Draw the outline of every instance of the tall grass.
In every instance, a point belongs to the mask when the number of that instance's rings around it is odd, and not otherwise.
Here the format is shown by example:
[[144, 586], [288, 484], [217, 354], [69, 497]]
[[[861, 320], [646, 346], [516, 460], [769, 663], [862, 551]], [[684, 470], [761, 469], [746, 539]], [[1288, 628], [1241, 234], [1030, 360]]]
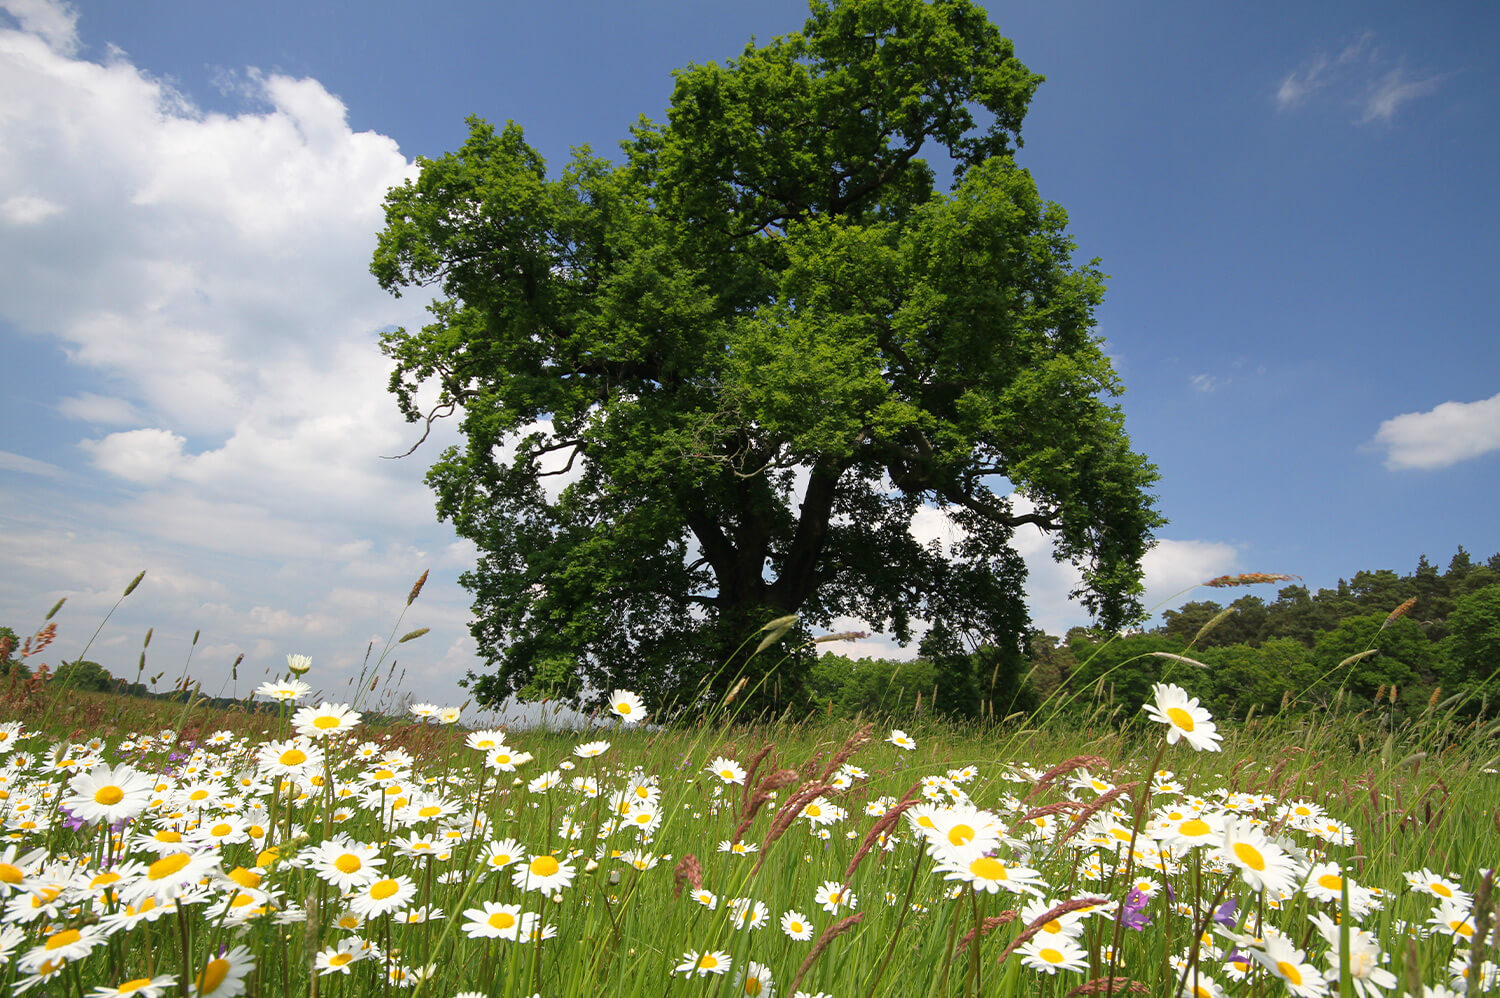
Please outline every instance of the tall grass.
[[[212, 710], [196, 698], [167, 703], [64, 691], [16, 676], [5, 702], [3, 801], [1, 985], [55, 995], [233, 994], [236, 971], [248, 995], [635, 995], [692, 994], [959, 995], [1412, 993], [1468, 980], [1470, 995], [1494, 989], [1491, 874], [1500, 850], [1495, 725], [1463, 723], [1439, 701], [1415, 718], [1393, 723], [1379, 702], [1223, 725], [1218, 753], [1165, 744], [1163, 725], [1121, 719], [1108, 704], [993, 723], [909, 722], [905, 749], [867, 722], [785, 718], [743, 724], [729, 704], [692, 724], [498, 732], [372, 716], [307, 745], [326, 751], [320, 766], [281, 773], [264, 746], [294, 738], [293, 711]], [[1245, 820], [1297, 866], [1290, 890], [1259, 890], [1210, 844], [1167, 851], [1160, 837], [1176, 814]], [[66, 805], [86, 774], [122, 761], [153, 778], [150, 805], [117, 825], [79, 823]], [[980, 880], [946, 876], [948, 852], [916, 819], [943, 822], [960, 813], [1004, 832], [990, 853], [1013, 877], [991, 894]], [[140, 889], [161, 857], [181, 853], [208, 857], [203, 876], [164, 888], [157, 919], [141, 913]], [[379, 876], [344, 890], [332, 883], [320, 847], [366, 847]], [[398, 908], [362, 919], [352, 914], [382, 881], [406, 899]], [[1337, 863], [1335, 896], [1309, 877]], [[1304, 961], [1256, 962], [1284, 943]], [[210, 843], [215, 828], [239, 823], [245, 834]], [[534, 889], [553, 870], [573, 872], [566, 884]], [[1435, 923], [1437, 912], [1459, 912], [1458, 928]], [[1455, 893], [1460, 905], [1444, 909], [1434, 891]], [[1297, 816], [1298, 809], [1327, 812], [1323, 824]], [[474, 928], [494, 914], [494, 939]]]

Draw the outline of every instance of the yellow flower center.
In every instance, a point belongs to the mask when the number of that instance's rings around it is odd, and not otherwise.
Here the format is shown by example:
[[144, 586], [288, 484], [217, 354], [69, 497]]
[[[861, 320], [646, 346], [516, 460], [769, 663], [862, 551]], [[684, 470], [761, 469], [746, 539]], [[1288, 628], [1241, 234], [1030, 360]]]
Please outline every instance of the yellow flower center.
[[719, 963], [718, 958], [713, 954], [709, 953], [703, 955], [700, 959], [699, 964], [699, 968], [706, 970], [711, 970], [718, 967]]
[[975, 830], [970, 826], [966, 824], [956, 824], [949, 830], [947, 837], [950, 843], [956, 846], [961, 846], [966, 844], [974, 838], [976, 834]]
[[153, 835], [156, 841], [167, 843], [174, 843], [182, 841], [182, 835], [176, 830], [160, 830]]
[[1182, 823], [1179, 829], [1180, 833], [1187, 836], [1201, 836], [1209, 833], [1211, 829], [1209, 825], [1200, 818], [1194, 817]]
[[623, 715], [629, 715], [632, 711], [632, 707], [630, 703], [623, 701], [616, 704], [616, 708], [617, 712]]
[[762, 984], [758, 976], [746, 976], [743, 986], [745, 994], [754, 996], [762, 993]]
[[400, 886], [396, 880], [387, 878], [377, 882], [370, 888], [370, 896], [377, 900], [384, 900], [392, 896], [399, 890]]
[[304, 764], [307, 760], [307, 755], [299, 749], [290, 749], [280, 754], [279, 763], [285, 766], [294, 766]]
[[209, 795], [208, 791], [201, 789], [191, 792], [189, 799], [193, 801], [201, 801], [207, 799]]
[[1322, 887], [1330, 891], [1341, 891], [1342, 887], [1342, 877], [1331, 873], [1326, 873], [1317, 878], [1317, 883]]
[[1002, 881], [1008, 879], [1006, 868], [1002, 863], [993, 857], [987, 856], [982, 856], [972, 862], [969, 867], [971, 872], [981, 879], [991, 881]]
[[1043, 960], [1051, 964], [1059, 964], [1065, 961], [1063, 954], [1059, 951], [1049, 947], [1041, 949], [1038, 954]]
[[226, 823], [218, 823], [210, 828], [210, 834], [216, 837], [221, 838], [230, 834], [233, 830], [232, 826]]
[[1295, 985], [1301, 985], [1303, 980], [1301, 974], [1296, 966], [1286, 961], [1278, 961], [1276, 965], [1278, 971], [1286, 980]]
[[530, 873], [542, 877], [550, 877], [556, 875], [560, 869], [560, 865], [556, 859], [548, 854], [534, 858], [530, 865]]
[[333, 865], [340, 871], [345, 874], [351, 874], [361, 869], [362, 863], [359, 857], [348, 853], [339, 856]]
[[121, 984], [116, 992], [121, 995], [129, 995], [151, 984], [151, 978], [143, 978], [141, 979], [134, 979]]
[[1430, 889], [1433, 893], [1446, 898], [1453, 898], [1453, 892], [1444, 884], [1440, 882], [1435, 882], [1430, 885]]
[[339, 726], [340, 722], [339, 717], [324, 715], [315, 718], [313, 724], [317, 729], [325, 730], [335, 728]]
[[232, 880], [241, 886], [249, 888], [258, 888], [262, 881], [262, 877], [253, 871], [242, 867], [237, 867], [227, 874]]
[[1264, 857], [1259, 851], [1249, 844], [1244, 842], [1235, 842], [1232, 847], [1235, 855], [1244, 865], [1258, 872], [1264, 871], [1266, 867], [1266, 862]]
[[337, 967], [345, 966], [353, 960], [353, 954], [349, 952], [339, 952], [329, 959], [330, 966]]
[[1192, 716], [1185, 710], [1179, 707], [1167, 708], [1166, 714], [1174, 725], [1187, 732], [1192, 732], [1195, 726]]
[[425, 818], [429, 818], [442, 814], [442, 808], [435, 805], [428, 805], [418, 809], [418, 816]]
[[67, 929], [48, 937], [44, 945], [45, 950], [51, 951], [77, 942], [81, 937], [81, 933], [75, 929]]
[[150, 880], [161, 880], [169, 877], [179, 872], [191, 862], [191, 856], [187, 853], [173, 853], [154, 862], [148, 867], [147, 875]]
[[218, 989], [224, 978], [229, 976], [229, 960], [220, 958], [207, 961], [198, 976], [198, 995], [210, 995]]
[[94, 796], [95, 803], [105, 806], [112, 806], [122, 801], [125, 795], [123, 789], [117, 786], [110, 785], [98, 789]]
[[488, 917], [487, 921], [490, 926], [498, 930], [505, 930], [510, 928], [516, 924], [516, 919], [508, 912], [501, 911], [493, 913]]
[[0, 882], [12, 884], [19, 884], [23, 879], [23, 872], [17, 867], [8, 863], [0, 863]]

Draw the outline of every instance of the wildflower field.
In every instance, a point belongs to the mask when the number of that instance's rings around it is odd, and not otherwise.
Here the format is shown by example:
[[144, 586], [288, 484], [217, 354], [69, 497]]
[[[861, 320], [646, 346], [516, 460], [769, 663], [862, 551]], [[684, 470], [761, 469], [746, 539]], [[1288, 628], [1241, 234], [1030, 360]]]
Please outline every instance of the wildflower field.
[[605, 724], [580, 734], [462, 728], [459, 709], [420, 703], [406, 724], [371, 726], [355, 703], [312, 702], [307, 660], [289, 655], [287, 673], [255, 691], [276, 713], [245, 713], [235, 728], [198, 724], [111, 733], [74, 730], [65, 713], [31, 704], [0, 726], [0, 982], [6, 992], [67, 996], [276, 995], [595, 996], [1149, 995], [1442, 995], [1498, 993], [1493, 875], [1500, 849], [1495, 724], [1457, 717], [1434, 702], [1418, 723], [1380, 728], [1377, 705], [1311, 719], [1216, 723], [1191, 695], [1191, 669], [1156, 687], [1141, 716], [1124, 729], [1031, 722], [968, 728], [922, 721], [903, 729], [837, 722], [655, 726], [633, 692], [615, 691]]

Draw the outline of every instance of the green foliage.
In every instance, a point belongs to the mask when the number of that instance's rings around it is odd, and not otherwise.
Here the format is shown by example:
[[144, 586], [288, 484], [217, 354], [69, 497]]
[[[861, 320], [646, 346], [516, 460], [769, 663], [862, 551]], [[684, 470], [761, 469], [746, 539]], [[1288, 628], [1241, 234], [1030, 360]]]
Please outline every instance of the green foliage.
[[937, 685], [937, 669], [930, 660], [898, 661], [868, 658], [852, 659], [829, 652], [819, 657], [807, 671], [806, 691], [815, 712], [848, 719], [860, 715], [868, 717], [908, 717], [914, 713], [919, 700], [930, 705]]
[[[1388, 614], [1369, 614], [1346, 619], [1318, 638], [1312, 653], [1313, 665], [1320, 677], [1318, 685], [1310, 691], [1315, 702], [1328, 703], [1332, 692], [1343, 689], [1357, 700], [1369, 701], [1381, 686], [1388, 688], [1393, 684], [1413, 694], [1432, 687], [1435, 650], [1419, 625], [1406, 616], [1386, 624]], [[1372, 647], [1378, 654], [1340, 665]]]
[[29, 669], [22, 663], [18, 653], [22, 644], [22, 640], [10, 627], [0, 626], [0, 648], [5, 649], [5, 654], [0, 655], [0, 676], [8, 676], [15, 667], [21, 669], [23, 676], [29, 675]]
[[52, 675], [52, 682], [72, 690], [87, 690], [99, 692], [108, 692], [115, 688], [116, 682], [110, 673], [96, 662], [85, 660], [61, 663]]
[[[412, 422], [460, 412], [463, 445], [447, 449], [428, 472], [440, 515], [482, 552], [463, 584], [474, 594], [475, 636], [489, 672], [469, 677], [481, 704], [515, 693], [588, 699], [619, 685], [638, 689], [655, 703], [704, 704], [724, 691], [746, 666], [741, 642], [769, 619], [795, 612], [811, 627], [854, 616], [908, 641], [914, 619], [938, 621], [966, 647], [1016, 645], [1025, 633], [1024, 563], [1008, 542], [1017, 526], [1036, 525], [1052, 534], [1058, 558], [1081, 566], [1083, 603], [1111, 629], [1139, 616], [1140, 559], [1156, 526], [1153, 467], [1131, 450], [1114, 397], [1122, 390], [1093, 330], [1104, 279], [1094, 264], [1075, 265], [1065, 214], [1012, 159], [1036, 77], [972, 0], [850, 0], [814, 4], [804, 31], [746, 48], [740, 58], [678, 70], [666, 122], [638, 121], [616, 165], [581, 149], [555, 180], [513, 122], [500, 129], [471, 118], [469, 140], [390, 193], [372, 271], [385, 289], [437, 286], [430, 325], [384, 336], [397, 403]], [[945, 506], [964, 536], [949, 548], [917, 543], [908, 528], [924, 502]], [[797, 703], [797, 659], [751, 685], [759, 707]], [[956, 165], [953, 188], [939, 193], [921, 150], [942, 150]]]
[[1500, 608], [1500, 585], [1490, 585], [1459, 598], [1447, 620], [1449, 636], [1445, 644], [1445, 656], [1441, 677], [1445, 685], [1455, 691], [1462, 690], [1493, 695], [1500, 691]]
[[1210, 668], [1211, 693], [1203, 698], [1216, 715], [1243, 717], [1253, 708], [1260, 715], [1277, 712], [1288, 695], [1295, 697], [1315, 684], [1318, 677], [1314, 669], [1311, 650], [1294, 638], [1273, 638], [1257, 646], [1242, 643], [1202, 650], [1193, 654]]

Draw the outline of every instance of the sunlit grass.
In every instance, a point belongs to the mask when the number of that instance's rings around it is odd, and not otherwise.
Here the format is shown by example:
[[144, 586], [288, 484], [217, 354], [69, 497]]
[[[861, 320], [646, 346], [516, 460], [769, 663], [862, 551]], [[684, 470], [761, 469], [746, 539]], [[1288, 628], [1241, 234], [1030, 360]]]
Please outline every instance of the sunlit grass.
[[1384, 727], [1367, 708], [1216, 725], [1193, 704], [1184, 693], [1161, 687], [1152, 714], [1123, 725], [1100, 709], [1071, 722], [955, 725], [915, 718], [901, 730], [827, 719], [744, 726], [725, 715], [690, 726], [651, 727], [614, 718], [586, 732], [472, 730], [432, 718], [371, 723], [358, 703], [286, 701], [268, 713], [55, 691], [47, 683], [12, 684], [1, 741], [0, 982], [14, 991], [62, 995], [601, 995], [1047, 995], [1138, 992], [1160, 995], [1433, 994], [1494, 990], [1492, 873], [1500, 848], [1494, 724], [1457, 724], [1436, 705], [1415, 723]]

